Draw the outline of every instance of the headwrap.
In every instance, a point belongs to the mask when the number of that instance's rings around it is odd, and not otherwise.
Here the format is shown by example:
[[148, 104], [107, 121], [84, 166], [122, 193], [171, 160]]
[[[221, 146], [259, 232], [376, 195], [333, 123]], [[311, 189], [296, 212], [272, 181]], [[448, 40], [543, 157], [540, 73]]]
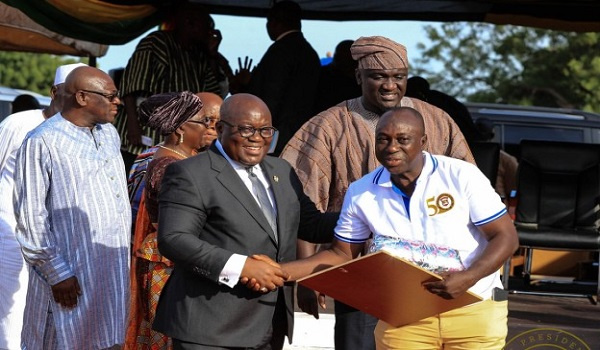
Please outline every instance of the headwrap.
[[358, 61], [358, 69], [388, 69], [409, 68], [406, 47], [382, 36], [373, 36], [371, 37], [361, 37], [355, 41], [351, 47], [351, 52], [353, 59]]
[[202, 103], [199, 97], [188, 91], [176, 93], [165, 93], [153, 95], [148, 98], [141, 103], [138, 110], [140, 123], [160, 132], [163, 136], [171, 134], [179, 127], [198, 113], [202, 107]]

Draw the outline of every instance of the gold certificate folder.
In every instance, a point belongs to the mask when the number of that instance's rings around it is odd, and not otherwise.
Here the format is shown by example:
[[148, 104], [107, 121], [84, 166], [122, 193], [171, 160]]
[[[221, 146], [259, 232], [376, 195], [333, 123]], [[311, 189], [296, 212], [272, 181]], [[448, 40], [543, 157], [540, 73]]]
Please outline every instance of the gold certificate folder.
[[407, 325], [428, 317], [483, 300], [470, 291], [455, 299], [447, 300], [429, 292], [422, 286], [422, 282], [436, 280], [442, 280], [440, 276], [430, 272], [402, 258], [396, 257], [385, 251], [378, 252], [360, 257], [346, 263], [323, 270], [298, 280], [299, 284], [320, 292], [348, 305], [370, 314], [396, 327]]

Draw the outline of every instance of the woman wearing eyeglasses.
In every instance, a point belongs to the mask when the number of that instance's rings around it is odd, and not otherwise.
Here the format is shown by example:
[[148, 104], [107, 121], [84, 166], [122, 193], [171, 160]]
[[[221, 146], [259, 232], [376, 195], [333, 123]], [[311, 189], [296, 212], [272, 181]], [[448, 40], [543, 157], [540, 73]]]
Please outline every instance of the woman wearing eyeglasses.
[[[133, 241], [133, 251], [131, 275], [132, 293], [131, 316], [127, 334], [126, 349], [172, 349], [170, 338], [150, 329], [160, 293], [172, 270], [172, 262], [160, 255], [157, 248], [156, 235], [158, 224], [158, 194], [166, 167], [172, 163], [189, 157], [208, 147], [216, 137], [215, 124], [220, 120], [220, 107], [223, 101], [218, 95], [211, 93], [200, 93], [196, 95], [190, 92], [156, 94], [145, 100], [139, 107], [140, 120], [146, 125], [164, 136], [164, 142], [156, 145], [154, 154], [146, 159], [147, 168], [141, 163], [133, 170], [138, 173], [146, 168], [146, 173], [143, 179], [145, 183], [136, 219]], [[133, 173], [129, 178], [136, 177]]]

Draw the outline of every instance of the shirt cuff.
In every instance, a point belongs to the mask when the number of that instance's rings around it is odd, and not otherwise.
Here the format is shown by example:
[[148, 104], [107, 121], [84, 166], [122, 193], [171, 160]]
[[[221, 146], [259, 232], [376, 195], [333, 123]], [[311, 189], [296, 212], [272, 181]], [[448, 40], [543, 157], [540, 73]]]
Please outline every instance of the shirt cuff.
[[224, 267], [219, 276], [219, 283], [226, 285], [232, 288], [237, 284], [241, 275], [242, 270], [244, 266], [247, 256], [242, 255], [238, 254], [233, 254], [228, 260]]
[[69, 266], [63, 258], [58, 256], [41, 265], [34, 267], [38, 272], [48, 284], [52, 286], [75, 275], [71, 270]]

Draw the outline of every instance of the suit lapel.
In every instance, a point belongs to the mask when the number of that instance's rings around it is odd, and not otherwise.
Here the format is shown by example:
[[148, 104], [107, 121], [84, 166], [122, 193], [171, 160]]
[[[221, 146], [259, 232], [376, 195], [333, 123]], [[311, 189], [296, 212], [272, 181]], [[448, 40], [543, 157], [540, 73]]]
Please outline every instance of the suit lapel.
[[278, 173], [274, 167], [266, 157], [261, 164], [261, 166], [264, 170], [267, 181], [269, 181], [272, 193], [274, 197], [276, 211], [277, 213], [277, 228], [279, 241], [286, 239], [285, 232], [282, 228], [286, 227], [286, 221], [285, 215], [280, 214], [284, 212], [282, 207], [285, 202], [283, 199], [285, 195], [284, 191], [282, 187], [279, 183], [279, 177], [283, 175]]
[[219, 173], [216, 178], [232, 196], [237, 199], [240, 203], [248, 212], [268, 234], [271, 239], [274, 243], [276, 242], [274, 233], [255, 199], [228, 161], [213, 144], [209, 150], [209, 158], [211, 162], [211, 168]]

